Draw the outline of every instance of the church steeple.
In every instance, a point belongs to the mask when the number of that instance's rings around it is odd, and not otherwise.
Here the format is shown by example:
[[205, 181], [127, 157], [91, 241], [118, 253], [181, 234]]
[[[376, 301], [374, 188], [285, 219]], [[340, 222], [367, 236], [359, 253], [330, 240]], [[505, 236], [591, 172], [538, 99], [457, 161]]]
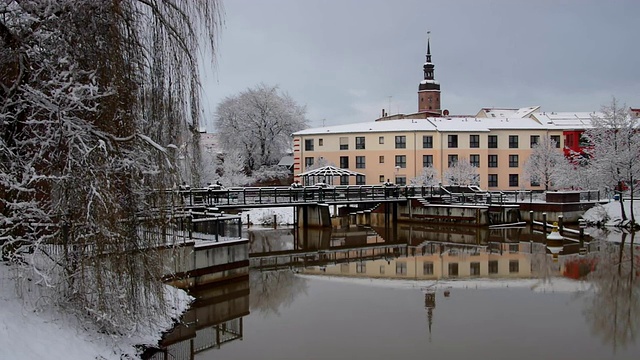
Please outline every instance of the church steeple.
[[431, 58], [430, 39], [430, 30], [428, 34], [427, 44], [426, 61], [423, 66], [424, 79], [420, 82], [419, 87], [418, 96], [419, 100], [418, 109], [419, 112], [427, 112], [434, 114], [430, 116], [438, 116], [441, 114], [440, 99], [440, 84], [434, 80], [434, 65]]
[[427, 46], [426, 61], [424, 65], [423, 66], [424, 76], [424, 80], [434, 80], [434, 64], [432, 63], [430, 45], [430, 36], [428, 37]]

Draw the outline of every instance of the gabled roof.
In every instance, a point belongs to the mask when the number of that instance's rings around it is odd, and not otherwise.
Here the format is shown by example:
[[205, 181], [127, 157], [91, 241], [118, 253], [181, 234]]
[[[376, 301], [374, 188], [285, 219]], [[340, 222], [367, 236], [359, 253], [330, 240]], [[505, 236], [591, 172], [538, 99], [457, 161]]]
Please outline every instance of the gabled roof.
[[593, 116], [600, 117], [604, 115], [599, 112], [537, 112], [530, 115], [535, 119], [544, 125], [550, 125], [559, 129], [583, 129], [592, 127], [591, 120]]
[[476, 117], [499, 118], [523, 118], [527, 117], [535, 111], [539, 110], [540, 106], [529, 106], [531, 107], [515, 108], [499, 108], [491, 107], [483, 108], [477, 113]]

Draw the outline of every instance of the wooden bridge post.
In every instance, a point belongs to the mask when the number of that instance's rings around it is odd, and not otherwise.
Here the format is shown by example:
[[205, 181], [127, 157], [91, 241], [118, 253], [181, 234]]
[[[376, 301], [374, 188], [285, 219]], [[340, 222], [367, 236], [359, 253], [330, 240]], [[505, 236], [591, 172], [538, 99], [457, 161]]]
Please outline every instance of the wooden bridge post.
[[547, 232], [547, 213], [545, 212], [542, 213], [543, 223], [543, 232], [546, 240]]
[[559, 215], [558, 218], [558, 224], [559, 234], [562, 235], [563, 235], [563, 215]]
[[531, 209], [529, 212], [530, 228], [530, 233], [533, 234], [534, 222], [534, 213]]

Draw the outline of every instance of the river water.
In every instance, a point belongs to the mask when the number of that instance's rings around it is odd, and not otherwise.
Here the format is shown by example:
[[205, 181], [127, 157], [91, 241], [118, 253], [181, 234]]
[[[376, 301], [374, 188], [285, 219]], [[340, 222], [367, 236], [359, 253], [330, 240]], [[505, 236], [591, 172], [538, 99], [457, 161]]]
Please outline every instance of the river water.
[[190, 324], [198, 324], [195, 338], [169, 345], [166, 358], [189, 359], [387, 359], [403, 357], [445, 359], [640, 359], [640, 281], [640, 249], [629, 235], [609, 235], [608, 240], [593, 240], [589, 245], [566, 241], [556, 257], [539, 234], [529, 234], [526, 228], [491, 231], [472, 228], [446, 229], [403, 227], [394, 229], [353, 228], [318, 232], [302, 232], [291, 229], [252, 229], [245, 235], [251, 240], [252, 266], [250, 278], [199, 292]]

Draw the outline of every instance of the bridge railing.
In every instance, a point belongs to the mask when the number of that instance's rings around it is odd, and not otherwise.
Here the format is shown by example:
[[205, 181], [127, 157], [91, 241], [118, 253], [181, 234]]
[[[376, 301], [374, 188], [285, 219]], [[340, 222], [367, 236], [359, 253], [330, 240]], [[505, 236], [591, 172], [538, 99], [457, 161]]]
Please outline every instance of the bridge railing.
[[427, 191], [410, 187], [367, 185], [345, 185], [332, 187], [308, 186], [299, 188], [283, 187], [236, 187], [215, 189], [211, 188], [194, 188], [177, 191], [183, 198], [186, 205], [249, 205], [270, 204], [301, 203], [313, 201], [353, 201], [380, 200], [412, 196], [416, 196]]

